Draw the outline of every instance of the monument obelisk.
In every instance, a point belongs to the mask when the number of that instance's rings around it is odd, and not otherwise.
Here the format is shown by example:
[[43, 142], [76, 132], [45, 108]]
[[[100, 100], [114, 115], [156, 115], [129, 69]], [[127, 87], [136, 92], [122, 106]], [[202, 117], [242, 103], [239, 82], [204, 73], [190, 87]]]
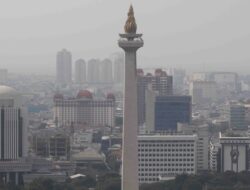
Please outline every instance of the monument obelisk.
[[124, 97], [124, 118], [123, 131], [122, 164], [122, 190], [139, 190], [138, 171], [138, 146], [137, 135], [138, 131], [137, 95], [137, 77], [136, 70], [137, 70], [136, 63], [136, 52], [139, 48], [143, 46], [143, 41], [141, 38], [142, 34], [136, 34], [137, 26], [135, 21], [134, 12], [131, 4], [128, 14], [128, 18], [124, 27], [125, 34], [120, 34], [120, 38], [118, 42], [119, 46], [125, 51], [125, 74]]

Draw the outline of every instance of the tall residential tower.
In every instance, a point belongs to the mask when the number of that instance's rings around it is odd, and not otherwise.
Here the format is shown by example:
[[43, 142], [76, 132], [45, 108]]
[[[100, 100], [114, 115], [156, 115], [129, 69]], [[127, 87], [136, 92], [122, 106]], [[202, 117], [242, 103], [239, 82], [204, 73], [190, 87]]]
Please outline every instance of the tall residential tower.
[[71, 84], [72, 80], [72, 56], [70, 52], [65, 49], [63, 49], [57, 53], [56, 71], [56, 80], [58, 84], [63, 85], [67, 85]]
[[75, 83], [80, 84], [86, 83], [87, 82], [86, 69], [86, 62], [82, 59], [78, 59], [75, 63]]

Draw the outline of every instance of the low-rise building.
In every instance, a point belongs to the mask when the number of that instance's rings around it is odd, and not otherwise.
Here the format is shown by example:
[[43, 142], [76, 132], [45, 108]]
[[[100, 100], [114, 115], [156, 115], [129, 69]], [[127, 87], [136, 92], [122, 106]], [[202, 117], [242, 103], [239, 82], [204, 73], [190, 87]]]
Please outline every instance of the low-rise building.
[[230, 171], [238, 172], [245, 171], [249, 169], [249, 151], [250, 137], [234, 134], [221, 134], [220, 132], [219, 141], [220, 139], [221, 149], [220, 153], [221, 165], [221, 169], [220, 167], [221, 172]]
[[32, 148], [34, 152], [37, 156], [40, 156], [46, 158], [52, 158], [56, 160], [69, 160], [70, 154], [70, 136], [66, 134], [62, 131], [55, 129], [44, 129], [33, 133], [32, 140]]

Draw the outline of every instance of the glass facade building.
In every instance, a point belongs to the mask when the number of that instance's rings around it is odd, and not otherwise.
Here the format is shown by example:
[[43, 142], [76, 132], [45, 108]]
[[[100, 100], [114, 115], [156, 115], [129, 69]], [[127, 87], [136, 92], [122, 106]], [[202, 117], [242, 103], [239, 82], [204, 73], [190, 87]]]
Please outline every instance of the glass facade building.
[[176, 131], [177, 129], [177, 123], [190, 123], [191, 121], [191, 97], [189, 96], [159, 96], [155, 98], [155, 120], [154, 118], [155, 124], [155, 130], [158, 131], [165, 130], [172, 131]]

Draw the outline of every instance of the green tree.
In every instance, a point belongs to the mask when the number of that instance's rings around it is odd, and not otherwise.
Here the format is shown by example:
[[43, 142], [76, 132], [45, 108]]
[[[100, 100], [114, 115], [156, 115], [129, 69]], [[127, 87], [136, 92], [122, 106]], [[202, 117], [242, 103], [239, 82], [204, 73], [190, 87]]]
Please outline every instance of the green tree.
[[183, 185], [182, 190], [202, 190], [202, 184], [194, 177], [190, 177], [186, 180], [185, 181]]
[[38, 178], [34, 180], [28, 185], [27, 190], [54, 190], [55, 183], [52, 179], [46, 178]]

